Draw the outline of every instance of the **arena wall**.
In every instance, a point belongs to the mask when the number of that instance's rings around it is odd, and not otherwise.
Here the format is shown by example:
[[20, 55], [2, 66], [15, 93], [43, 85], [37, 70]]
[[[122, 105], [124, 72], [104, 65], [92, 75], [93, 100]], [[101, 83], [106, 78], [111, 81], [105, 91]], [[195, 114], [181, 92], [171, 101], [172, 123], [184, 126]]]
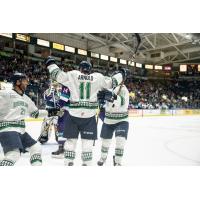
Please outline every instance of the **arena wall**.
[[[153, 110], [148, 110], [136, 109], [133, 109], [129, 110], [129, 117], [142, 117], [165, 116], [185, 116], [196, 115], [200, 115], [200, 109], [189, 109], [171, 110], [161, 110], [157, 109]], [[42, 121], [45, 116], [47, 116], [47, 114], [46, 110], [40, 110], [40, 117], [36, 119], [31, 118], [27, 118], [26, 121]]]
[[129, 117], [138, 117], [155, 116], [178, 116], [195, 115], [200, 115], [200, 109], [182, 109], [178, 110], [180, 109], [174, 110], [176, 109], [172, 110], [159, 110], [161, 109], [152, 110], [154, 109], [150, 110], [135, 109], [131, 109], [130, 111], [129, 109]]

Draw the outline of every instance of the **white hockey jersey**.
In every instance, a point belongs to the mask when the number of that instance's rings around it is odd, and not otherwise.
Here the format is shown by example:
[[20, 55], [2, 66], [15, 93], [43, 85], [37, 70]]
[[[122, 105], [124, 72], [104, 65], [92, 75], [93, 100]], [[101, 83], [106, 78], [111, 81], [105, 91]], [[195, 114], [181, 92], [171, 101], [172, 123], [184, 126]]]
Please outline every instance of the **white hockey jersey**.
[[16, 131], [22, 133], [24, 133], [25, 129], [25, 117], [29, 116], [34, 117], [34, 118], [38, 116], [39, 112], [33, 101], [26, 95], [25, 94], [21, 95], [16, 92], [17, 91], [11, 90], [1, 90], [0, 93], [0, 132], [11, 131]]
[[97, 96], [98, 91], [103, 90], [101, 89], [106, 88], [108, 89], [113, 87], [113, 82], [116, 86], [122, 82], [122, 75], [119, 73], [113, 76], [112, 78], [101, 75], [103, 74], [98, 73], [94, 73], [87, 75], [84, 74], [77, 70], [74, 70], [66, 73], [66, 72], [61, 71], [57, 65], [53, 64], [48, 67], [50, 74], [51, 78], [59, 83], [68, 87], [71, 93], [70, 100], [69, 111], [70, 115], [81, 118], [89, 118], [96, 115], [96, 111], [98, 107]]
[[[121, 89], [119, 84], [113, 91], [116, 95], [117, 93], [117, 99], [112, 103], [111, 103], [107, 101], [105, 105], [105, 117], [104, 122], [107, 124], [114, 124], [123, 121], [128, 121], [128, 114], [129, 96], [129, 92], [125, 85], [122, 86]], [[119, 93], [119, 89], [120, 91]]]

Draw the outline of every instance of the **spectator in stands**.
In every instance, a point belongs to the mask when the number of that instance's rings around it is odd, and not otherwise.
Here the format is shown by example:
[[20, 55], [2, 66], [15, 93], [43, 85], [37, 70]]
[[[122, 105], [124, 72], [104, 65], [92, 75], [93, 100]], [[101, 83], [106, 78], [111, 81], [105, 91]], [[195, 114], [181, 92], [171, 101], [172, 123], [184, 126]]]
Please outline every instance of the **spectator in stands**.
[[[129, 108], [140, 109], [179, 109], [186, 108], [195, 109], [200, 108], [200, 81], [194, 80], [190, 81], [170, 80], [146, 80], [138, 79], [140, 80], [128, 79], [126, 85], [129, 90], [130, 94], [130, 103]], [[21, 56], [11, 57], [6, 57], [0, 56], [0, 81], [9, 80], [9, 78], [13, 73], [15, 71], [21, 72], [27, 74], [30, 78], [30, 84], [27, 89], [27, 93], [32, 99], [41, 109], [44, 105], [43, 100], [43, 95], [44, 91], [48, 88], [48, 81], [49, 77], [48, 72], [45, 68], [40, 61], [27, 60]], [[98, 68], [94, 68], [95, 71], [99, 71], [103, 73], [112, 74], [112, 70]]]

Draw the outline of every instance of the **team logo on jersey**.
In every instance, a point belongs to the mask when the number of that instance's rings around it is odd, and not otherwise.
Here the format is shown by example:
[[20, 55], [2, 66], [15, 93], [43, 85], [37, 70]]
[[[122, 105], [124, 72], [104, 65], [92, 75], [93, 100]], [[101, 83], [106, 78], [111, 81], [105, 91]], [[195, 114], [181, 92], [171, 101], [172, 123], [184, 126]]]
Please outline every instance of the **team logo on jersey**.
[[68, 93], [69, 89], [68, 88], [64, 88], [63, 91], [64, 93]]

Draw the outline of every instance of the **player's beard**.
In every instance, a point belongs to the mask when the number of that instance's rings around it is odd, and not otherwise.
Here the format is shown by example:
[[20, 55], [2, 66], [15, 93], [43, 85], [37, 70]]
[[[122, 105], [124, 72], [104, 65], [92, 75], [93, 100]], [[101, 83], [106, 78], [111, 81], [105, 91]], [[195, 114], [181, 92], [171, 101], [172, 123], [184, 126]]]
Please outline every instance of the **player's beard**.
[[27, 87], [28, 86], [26, 86], [22, 84], [21, 84], [17, 86], [18, 88], [18, 90], [17, 91], [21, 93], [23, 95], [24, 94]]

